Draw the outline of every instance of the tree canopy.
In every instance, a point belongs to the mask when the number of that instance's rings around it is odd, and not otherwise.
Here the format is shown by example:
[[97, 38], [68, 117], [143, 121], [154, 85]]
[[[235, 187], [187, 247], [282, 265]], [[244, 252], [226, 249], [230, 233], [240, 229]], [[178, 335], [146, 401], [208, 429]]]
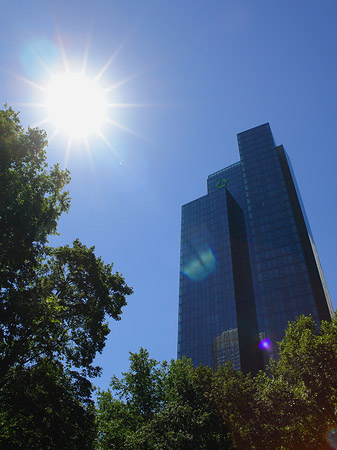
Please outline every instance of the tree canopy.
[[320, 327], [309, 317], [302, 316], [297, 321], [290, 323], [279, 346], [279, 357], [277, 361], [272, 360], [266, 372], [260, 372], [254, 377], [235, 370], [228, 364], [215, 372], [206, 367], [193, 368], [191, 361], [181, 360], [161, 364], [150, 358], [146, 350], [130, 354], [130, 368], [120, 380], [112, 378], [111, 389], [99, 392], [97, 412], [98, 432], [98, 448], [102, 450], [113, 449], [167, 450], [186, 449], [290, 450], [337, 450], [337, 318], [330, 322], [322, 322]]
[[103, 450], [113, 449], [144, 450], [218, 450], [232, 449], [231, 439], [221, 417], [204, 389], [205, 383], [211, 386], [214, 375], [213, 371], [209, 368], [201, 367], [194, 371], [191, 361], [183, 360], [159, 363], [150, 357], [148, 352], [141, 348], [139, 353], [130, 353], [130, 368], [119, 381], [115, 376], [111, 381], [111, 389], [99, 392], [97, 413], [98, 427], [98, 438], [97, 447]]
[[[60, 169], [59, 165], [48, 168], [46, 151], [47, 143], [45, 131], [37, 129], [24, 130], [20, 124], [19, 115], [10, 108], [0, 111], [0, 299], [1, 304], [0, 331], [0, 391], [1, 399], [0, 414], [1, 420], [0, 445], [16, 449], [24, 442], [25, 448], [39, 448], [36, 442], [44, 442], [41, 448], [90, 448], [94, 426], [94, 418], [91, 401], [92, 385], [90, 379], [100, 374], [101, 369], [92, 365], [97, 352], [102, 352], [109, 331], [108, 318], [119, 320], [128, 295], [133, 292], [121, 275], [112, 271], [112, 264], [105, 264], [94, 252], [94, 247], [88, 248], [77, 239], [71, 244], [55, 248], [48, 246], [48, 237], [57, 233], [57, 223], [61, 213], [68, 212], [70, 205], [69, 193], [64, 189], [70, 180], [69, 171]], [[83, 437], [91, 434], [87, 444], [83, 445]], [[69, 430], [72, 426], [73, 439], [69, 439]], [[81, 445], [74, 443], [77, 438], [81, 441]], [[70, 419], [76, 409], [76, 415]]]
[[222, 388], [218, 390], [218, 411], [229, 425], [236, 449], [251, 449], [300, 450], [305, 449], [325, 450], [337, 448], [336, 430], [337, 410], [337, 323], [336, 317], [330, 322], [323, 321], [319, 327], [311, 317], [301, 316], [298, 320], [288, 325], [284, 338], [279, 344], [279, 356], [277, 361], [271, 360], [266, 372], [261, 372], [254, 378], [226, 368], [223, 374], [224, 378]]

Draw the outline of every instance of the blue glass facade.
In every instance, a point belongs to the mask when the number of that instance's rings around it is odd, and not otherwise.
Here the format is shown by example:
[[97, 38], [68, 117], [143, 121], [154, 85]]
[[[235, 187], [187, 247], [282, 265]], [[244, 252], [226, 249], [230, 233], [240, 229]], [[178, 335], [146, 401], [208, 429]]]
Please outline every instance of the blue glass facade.
[[333, 312], [330, 300], [307, 219], [302, 204], [289, 160], [282, 146], [276, 146], [268, 123], [238, 134], [240, 161], [209, 176], [207, 182], [208, 194], [182, 207], [180, 293], [178, 331], [178, 358], [185, 356], [192, 358], [194, 365], [204, 364], [215, 368], [229, 359], [235, 368], [248, 372], [256, 372], [270, 355], [275, 355], [277, 351], [276, 342], [282, 339], [287, 323], [302, 314], [311, 314], [315, 320], [330, 319]]

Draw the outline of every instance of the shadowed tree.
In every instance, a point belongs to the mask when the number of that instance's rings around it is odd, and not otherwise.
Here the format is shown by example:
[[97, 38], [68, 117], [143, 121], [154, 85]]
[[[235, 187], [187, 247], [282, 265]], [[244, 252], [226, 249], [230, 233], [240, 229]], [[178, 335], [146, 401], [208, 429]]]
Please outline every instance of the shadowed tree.
[[[233, 449], [228, 431], [207, 392], [211, 387], [214, 375], [211, 369], [201, 367], [195, 370], [190, 361], [183, 360], [173, 361], [169, 365], [165, 362], [161, 364], [150, 358], [146, 350], [141, 349], [138, 354], [130, 353], [130, 369], [120, 381], [114, 376], [111, 383], [117, 399], [111, 390], [99, 392], [97, 413], [98, 417], [98, 448], [105, 450], [110, 449], [147, 450], [202, 450]], [[208, 384], [207, 390], [204, 384]]]
[[337, 447], [337, 441], [331, 446], [328, 441], [329, 431], [331, 440], [335, 438], [332, 431], [336, 428], [337, 416], [337, 323], [336, 318], [331, 322], [322, 322], [319, 328], [311, 317], [301, 316], [298, 320], [288, 325], [284, 338], [279, 344], [279, 360], [270, 362], [267, 373], [260, 372], [255, 378], [234, 371], [228, 367], [224, 369], [222, 385], [217, 390], [216, 400], [219, 413], [228, 424], [232, 433], [235, 448], [244, 450], [248, 448], [259, 450], [273, 449], [278, 450], [300, 450], [304, 449], [327, 450]]
[[[0, 328], [0, 415], [1, 419], [0, 436], [0, 445], [6, 448], [90, 448], [93, 437], [94, 424], [91, 400], [92, 386], [89, 379], [99, 374], [101, 369], [92, 364], [97, 353], [102, 351], [109, 331], [108, 318], [119, 320], [127, 295], [132, 293], [121, 275], [112, 272], [112, 264], [105, 265], [94, 253], [94, 247], [88, 248], [76, 239], [72, 245], [53, 248], [47, 246], [48, 235], [56, 234], [57, 222], [61, 214], [68, 211], [70, 203], [69, 195], [64, 189], [70, 179], [68, 170], [60, 170], [59, 165], [49, 168], [46, 161], [46, 133], [37, 129], [23, 130], [17, 114], [10, 108], [0, 112], [0, 299], [1, 305]], [[73, 441], [75, 436], [88, 438], [86, 445], [76, 446]]]

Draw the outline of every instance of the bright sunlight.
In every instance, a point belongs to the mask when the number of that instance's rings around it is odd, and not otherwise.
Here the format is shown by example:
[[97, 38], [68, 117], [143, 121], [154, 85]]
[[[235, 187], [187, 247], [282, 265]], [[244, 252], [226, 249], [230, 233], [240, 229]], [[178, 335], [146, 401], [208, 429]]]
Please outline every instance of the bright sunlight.
[[74, 140], [82, 140], [89, 156], [91, 151], [90, 141], [99, 137], [114, 153], [118, 154], [105, 134], [107, 126], [112, 126], [143, 139], [147, 139], [116, 120], [117, 110], [123, 108], [148, 107], [153, 105], [130, 103], [111, 103], [111, 93], [125, 84], [133, 80], [137, 75], [133, 75], [103, 87], [100, 84], [100, 80], [123, 47], [124, 43], [119, 46], [108, 60], [92, 78], [86, 75], [86, 68], [89, 49], [89, 43], [86, 47], [81, 69], [71, 70], [70, 63], [66, 56], [61, 40], [59, 38], [59, 47], [51, 44], [55, 54], [60, 53], [63, 68], [58, 67], [57, 71], [53, 70], [53, 64], [48, 64], [38, 54], [32, 53], [36, 60], [47, 73], [50, 81], [46, 84], [40, 84], [32, 80], [17, 75], [18, 78], [40, 91], [41, 95], [38, 102], [28, 103], [20, 105], [42, 108], [44, 117], [32, 126], [39, 127], [49, 122], [53, 130], [48, 139], [49, 143], [59, 134], [66, 135], [68, 140], [65, 165]]
[[65, 133], [71, 138], [85, 138], [93, 134], [100, 133], [103, 125], [107, 117], [108, 104], [104, 92], [95, 80], [91, 80], [80, 74], [64, 74], [54, 76], [46, 89], [46, 97], [45, 104], [49, 120], [54, 124], [57, 131]]

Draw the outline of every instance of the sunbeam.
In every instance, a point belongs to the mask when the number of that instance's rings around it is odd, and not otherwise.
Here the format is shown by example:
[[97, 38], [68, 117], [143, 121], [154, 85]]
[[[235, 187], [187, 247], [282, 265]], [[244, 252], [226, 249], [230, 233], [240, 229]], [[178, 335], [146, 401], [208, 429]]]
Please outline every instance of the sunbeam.
[[86, 70], [88, 57], [89, 53], [90, 44], [91, 38], [90, 34], [88, 37], [86, 46], [83, 60], [82, 65], [81, 75], [84, 75]]
[[118, 152], [112, 145], [109, 141], [103, 134], [104, 133], [99, 133], [100, 138], [106, 143], [106, 144], [113, 152], [118, 158], [121, 162], [123, 160]]
[[151, 108], [158, 106], [158, 107], [162, 105], [149, 104], [147, 104], [139, 103], [140, 104], [133, 103], [109, 103], [107, 106], [110, 108]]
[[106, 118], [106, 121], [117, 128], [118, 128], [143, 140], [148, 142], [152, 142], [151, 141], [148, 137], [144, 136], [125, 126], [109, 118]]
[[67, 165], [71, 149], [72, 139], [73, 138], [69, 137], [67, 145], [66, 154], [65, 156], [64, 167], [67, 167]]
[[43, 60], [35, 53], [34, 54], [34, 55], [37, 60], [44, 69], [48, 74], [48, 75], [52, 77], [54, 75], [50, 68], [45, 64]]
[[21, 76], [21, 75], [14, 74], [16, 78], [17, 78], [22, 81], [34, 87], [35, 88], [40, 90], [44, 92], [46, 91], [45, 87], [41, 86], [41, 85], [30, 80], [26, 78]]
[[132, 75], [134, 76], [127, 77], [127, 78], [116, 83], [112, 85], [105, 89], [105, 93], [107, 93], [115, 89], [119, 88], [119, 87], [128, 83], [139, 77], [139, 75]]
[[58, 32], [57, 39], [61, 53], [62, 57], [62, 60], [65, 70], [66, 73], [69, 73], [70, 71], [66, 55], [62, 41], [60, 37], [60, 35]]
[[42, 119], [39, 121], [33, 124], [33, 128], [36, 128], [41, 126], [51, 121], [50, 120], [47, 116], [46, 118]]
[[44, 108], [45, 106], [45, 104], [43, 103], [26, 102], [17, 102], [13, 103], [13, 106], [20, 107], [31, 107]]
[[54, 140], [58, 133], [58, 131], [56, 130], [54, 130], [51, 135], [52, 136], [48, 137], [48, 142], [49, 144]]
[[119, 46], [116, 50], [108, 60], [96, 76], [95, 79], [96, 82], [99, 81], [99, 80], [111, 64], [120, 52], [124, 46], [126, 44], [127, 40], [124, 40]]
[[81, 140], [92, 164], [91, 152], [92, 140], [97, 136], [112, 150], [116, 157], [121, 161], [121, 157], [107, 137], [106, 132], [107, 124], [146, 141], [151, 142], [149, 138], [120, 123], [115, 110], [127, 108], [146, 108], [160, 106], [146, 103], [125, 103], [113, 101], [112, 92], [140, 76], [139, 74], [133, 74], [121, 80], [109, 83], [104, 85], [101, 81], [106, 74], [108, 69], [127, 43], [128, 39], [123, 41], [103, 65], [91, 78], [87, 75], [92, 71], [88, 70], [91, 36], [89, 35], [85, 47], [83, 57], [78, 71], [71, 70], [74, 64], [68, 57], [59, 32], [57, 36], [59, 61], [55, 60], [49, 66], [38, 52], [32, 52], [33, 56], [49, 77], [49, 81], [42, 83], [27, 78], [20, 75], [15, 75], [18, 79], [41, 92], [35, 101], [16, 104], [20, 106], [38, 108], [46, 111], [42, 118], [33, 125], [38, 128], [47, 123], [51, 133], [50, 142], [58, 136], [65, 135], [67, 139], [65, 165], [68, 161], [72, 145]]
[[89, 161], [90, 165], [93, 175], [95, 175], [93, 160], [92, 154], [91, 152], [89, 143], [88, 138], [85, 137], [84, 139], [84, 143], [87, 154]]

